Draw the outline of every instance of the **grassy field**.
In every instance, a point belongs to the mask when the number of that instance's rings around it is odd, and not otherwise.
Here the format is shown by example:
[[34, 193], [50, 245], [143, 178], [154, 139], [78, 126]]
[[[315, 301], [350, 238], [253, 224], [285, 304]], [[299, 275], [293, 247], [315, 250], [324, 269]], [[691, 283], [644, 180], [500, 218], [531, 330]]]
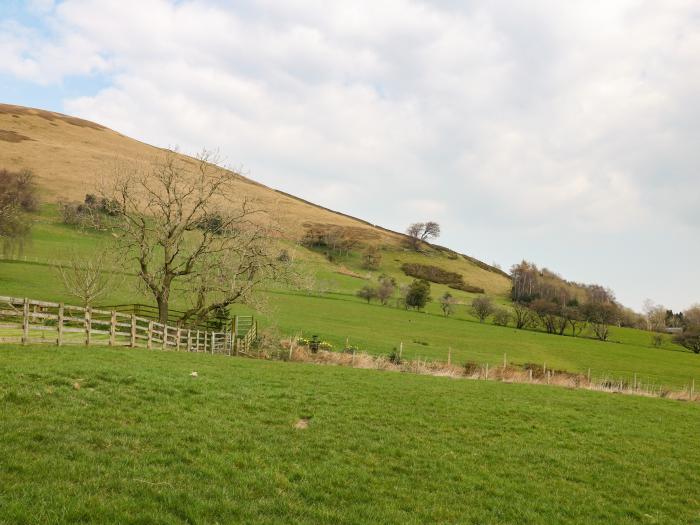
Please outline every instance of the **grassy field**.
[[[677, 402], [530, 386], [418, 376], [364, 370], [141, 350], [83, 349], [2, 346], [0, 358], [0, 524], [79, 522], [120, 523], [544, 523], [699, 523], [700, 449], [694, 444], [700, 429], [700, 407]], [[307, 429], [294, 428], [301, 418], [309, 418]]]
[[[337, 264], [330, 264], [318, 253], [290, 245], [302, 269], [311, 274], [328, 289], [323, 293], [310, 294], [287, 290], [271, 290], [267, 292], [268, 310], [259, 316], [263, 326], [274, 327], [284, 334], [318, 335], [341, 349], [346, 341], [369, 353], [386, 354], [403, 343], [405, 357], [445, 361], [450, 350], [454, 362], [501, 363], [505, 353], [509, 362], [520, 364], [531, 362], [557, 369], [587, 373], [589, 368], [593, 377], [633, 378], [636, 373], [638, 381], [682, 389], [694, 379], [700, 383], [700, 358], [666, 340], [661, 348], [652, 347], [650, 333], [629, 329], [612, 329], [611, 342], [603, 343], [589, 337], [578, 338], [554, 336], [537, 331], [523, 331], [478, 323], [467, 307], [474, 295], [452, 291], [460, 302], [454, 315], [446, 319], [440, 312], [437, 302], [430, 303], [423, 313], [373, 303], [368, 305], [353, 294], [364, 284], [375, 281], [379, 273], [386, 273], [405, 283], [411, 281], [399, 270], [401, 262], [415, 260], [414, 254], [397, 249], [385, 249], [381, 269], [375, 273], [362, 270], [357, 253], [343, 259]], [[49, 206], [36, 216], [31, 242], [23, 250], [28, 261], [0, 261], [0, 295], [24, 296], [46, 300], [76, 302], [64, 290], [52, 261], [67, 256], [69, 249], [88, 253], [109, 239], [106, 234], [89, 233], [59, 224], [56, 209]], [[134, 275], [122, 275], [123, 282], [100, 302], [105, 305], [139, 302], [153, 303], [149, 297], [138, 294]], [[449, 268], [450, 259], [434, 253], [429, 260]], [[177, 309], [186, 306], [185, 298], [175, 294], [172, 306]], [[436, 298], [448, 288], [434, 284], [432, 294]], [[235, 313], [252, 313], [246, 307], [235, 306]], [[496, 296], [497, 301], [506, 302], [504, 296]]]

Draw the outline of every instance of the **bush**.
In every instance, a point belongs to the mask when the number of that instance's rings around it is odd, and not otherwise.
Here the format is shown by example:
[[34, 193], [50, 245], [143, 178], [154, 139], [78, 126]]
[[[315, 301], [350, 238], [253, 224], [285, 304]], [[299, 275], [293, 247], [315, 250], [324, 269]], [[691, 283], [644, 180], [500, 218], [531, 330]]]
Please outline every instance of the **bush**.
[[501, 326], [508, 326], [509, 322], [510, 322], [511, 316], [510, 312], [504, 308], [496, 308], [493, 313], [493, 320], [494, 324]]
[[485, 294], [485, 289], [483, 288], [464, 283], [457, 284], [453, 283], [448, 285], [449, 288], [459, 290], [470, 293], [481, 294]]
[[491, 299], [488, 297], [476, 297], [472, 302], [472, 309], [476, 317], [483, 323], [485, 319], [489, 317], [493, 311], [493, 305]]
[[402, 363], [402, 359], [398, 351], [394, 348], [391, 353], [387, 356], [388, 360], [393, 364], [399, 365]]
[[475, 374], [480, 371], [481, 367], [479, 364], [473, 361], [469, 361], [465, 363], [464, 363], [463, 367], [464, 369], [464, 373], [466, 376], [470, 376]]
[[696, 354], [700, 354], [700, 331], [687, 331], [677, 335], [673, 339], [674, 342], [690, 350]]
[[414, 280], [407, 289], [404, 300], [407, 307], [418, 309], [422, 309], [431, 300], [430, 293], [430, 283], [425, 280]]
[[404, 263], [401, 268], [406, 275], [417, 278], [440, 284], [454, 284], [456, 285], [463, 284], [463, 276], [458, 273], [448, 271], [436, 266], [420, 264], [418, 263]]
[[356, 292], [357, 297], [364, 299], [369, 304], [372, 299], [377, 298], [378, 293], [376, 288], [369, 285], [366, 285]]

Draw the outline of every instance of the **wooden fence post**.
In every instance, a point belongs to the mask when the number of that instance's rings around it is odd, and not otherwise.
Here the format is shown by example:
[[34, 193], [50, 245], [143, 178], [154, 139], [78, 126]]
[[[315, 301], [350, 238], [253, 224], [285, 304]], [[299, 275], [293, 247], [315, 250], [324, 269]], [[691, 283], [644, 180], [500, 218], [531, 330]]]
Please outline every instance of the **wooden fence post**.
[[131, 314], [131, 330], [130, 345], [133, 349], [136, 345], [136, 318], [135, 314]]
[[63, 334], [64, 312], [64, 304], [60, 302], [59, 307], [57, 325], [57, 346], [61, 346], [63, 341]]
[[181, 338], [181, 329], [178, 325], [178, 327], [176, 331], [176, 351], [180, 352]]
[[87, 306], [85, 309], [85, 324], [86, 336], [85, 343], [88, 347], [91, 343], [91, 307]]
[[196, 332], [196, 352], [199, 352], [200, 340], [200, 332], [199, 328]]
[[109, 346], [113, 346], [115, 345], [116, 329], [116, 311], [111, 311], [110, 332]]
[[216, 334], [217, 333], [213, 332], [211, 334], [211, 353], [214, 354], [215, 348]]
[[164, 324], [162, 330], [162, 342], [161, 347], [163, 350], [167, 349], [168, 325]]
[[203, 352], [205, 353], [207, 352], [208, 336], [207, 332], [205, 331], [203, 335], [204, 341], [204, 345]]
[[190, 352], [192, 351], [192, 338], [191, 329], [188, 329], [187, 334], [187, 351]]
[[23, 308], [23, 329], [22, 344], [26, 346], [29, 342], [29, 299], [24, 297]]
[[147, 349], [152, 349], [153, 328], [153, 322], [151, 319], [148, 324], [147, 345]]

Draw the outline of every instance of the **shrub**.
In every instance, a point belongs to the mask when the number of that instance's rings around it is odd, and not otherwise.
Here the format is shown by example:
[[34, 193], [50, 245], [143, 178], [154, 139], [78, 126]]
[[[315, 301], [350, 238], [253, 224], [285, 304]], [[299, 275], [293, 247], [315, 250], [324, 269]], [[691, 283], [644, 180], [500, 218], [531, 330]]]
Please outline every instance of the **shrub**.
[[319, 343], [319, 347], [318, 347], [320, 350], [331, 351], [333, 350], [333, 345], [330, 343], [326, 341], [322, 341]]
[[409, 276], [429, 281], [435, 283], [448, 285], [453, 284], [458, 285], [463, 284], [463, 276], [458, 273], [448, 271], [436, 266], [416, 263], [404, 263], [401, 268], [404, 273]]
[[673, 340], [676, 343], [690, 350], [696, 354], [700, 354], [700, 331], [693, 330], [684, 332], [675, 336]]
[[481, 367], [479, 364], [473, 361], [469, 361], [465, 363], [464, 363], [463, 367], [464, 369], [464, 373], [466, 376], [470, 376], [475, 374], [480, 371]]
[[409, 307], [417, 309], [422, 309], [431, 300], [430, 293], [430, 283], [425, 280], [415, 280], [407, 287], [405, 298], [404, 298], [406, 307]]
[[388, 360], [393, 364], [400, 365], [402, 362], [402, 358], [396, 348], [394, 348], [391, 353], [387, 356]]
[[485, 319], [489, 317], [493, 311], [493, 304], [490, 298], [485, 296], [475, 298], [472, 302], [472, 309], [476, 317], [483, 323]]
[[501, 326], [508, 326], [511, 318], [511, 314], [507, 309], [503, 308], [495, 308], [493, 314], [493, 320], [494, 324]]
[[369, 305], [370, 301], [378, 296], [377, 289], [369, 285], [366, 285], [356, 292], [357, 297], [361, 298], [367, 301]]
[[483, 288], [464, 283], [457, 284], [453, 283], [448, 285], [449, 288], [463, 291], [468, 293], [483, 294], [485, 293], [485, 289]]

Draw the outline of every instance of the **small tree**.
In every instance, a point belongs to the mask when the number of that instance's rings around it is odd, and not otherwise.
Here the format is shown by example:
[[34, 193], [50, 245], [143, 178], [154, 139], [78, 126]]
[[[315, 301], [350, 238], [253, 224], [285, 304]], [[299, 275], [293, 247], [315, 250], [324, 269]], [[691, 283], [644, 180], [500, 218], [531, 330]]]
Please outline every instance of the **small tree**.
[[532, 323], [533, 319], [532, 312], [528, 306], [522, 303], [517, 302], [513, 304], [513, 313], [515, 324], [515, 329], [523, 329], [529, 327]]
[[474, 315], [478, 318], [481, 323], [483, 323], [485, 319], [489, 317], [493, 311], [494, 306], [491, 299], [487, 296], [481, 296], [476, 298], [472, 302], [472, 308]]
[[610, 325], [615, 323], [618, 318], [618, 307], [613, 303], [589, 303], [584, 306], [584, 315], [586, 320], [591, 326], [596, 337], [601, 341], [605, 341], [609, 338]]
[[425, 242], [429, 239], [435, 239], [441, 234], [439, 223], [432, 221], [426, 222], [419, 222], [411, 224], [406, 231], [408, 238], [408, 242], [412, 249], [418, 250], [422, 242]]
[[379, 281], [379, 285], [377, 288], [377, 297], [382, 305], [387, 305], [389, 301], [394, 294], [396, 289], [396, 283], [394, 279], [387, 276], [381, 276]]
[[430, 294], [430, 282], [423, 280], [415, 280], [406, 288], [406, 294], [404, 298], [405, 304], [407, 308], [414, 308], [418, 310], [423, 309], [431, 299]]
[[111, 255], [107, 249], [99, 249], [89, 255], [72, 252], [69, 256], [67, 261], [58, 266], [58, 271], [65, 290], [69, 294], [78, 299], [83, 307], [92, 306], [96, 300], [107, 294], [112, 288], [116, 281], [115, 275], [110, 265]]
[[456, 304], [456, 300], [455, 299], [450, 292], [446, 291], [440, 298], [440, 306], [445, 318], [454, 313], [454, 309]]
[[495, 308], [493, 314], [493, 320], [494, 324], [501, 326], [508, 326], [511, 318], [511, 314], [507, 309], [503, 308]]
[[676, 343], [690, 350], [696, 354], [700, 354], [700, 331], [692, 330], [694, 331], [687, 331], [676, 335], [673, 340]]
[[684, 311], [684, 315], [685, 323], [688, 329], [700, 331], [700, 304], [696, 304]]
[[375, 246], [369, 246], [365, 251], [362, 256], [362, 267], [365, 269], [374, 271], [379, 269], [382, 259], [382, 255], [379, 249]]
[[360, 298], [366, 300], [368, 304], [372, 301], [370, 300], [377, 298], [377, 289], [369, 285], [366, 285], [356, 292], [356, 295]]

